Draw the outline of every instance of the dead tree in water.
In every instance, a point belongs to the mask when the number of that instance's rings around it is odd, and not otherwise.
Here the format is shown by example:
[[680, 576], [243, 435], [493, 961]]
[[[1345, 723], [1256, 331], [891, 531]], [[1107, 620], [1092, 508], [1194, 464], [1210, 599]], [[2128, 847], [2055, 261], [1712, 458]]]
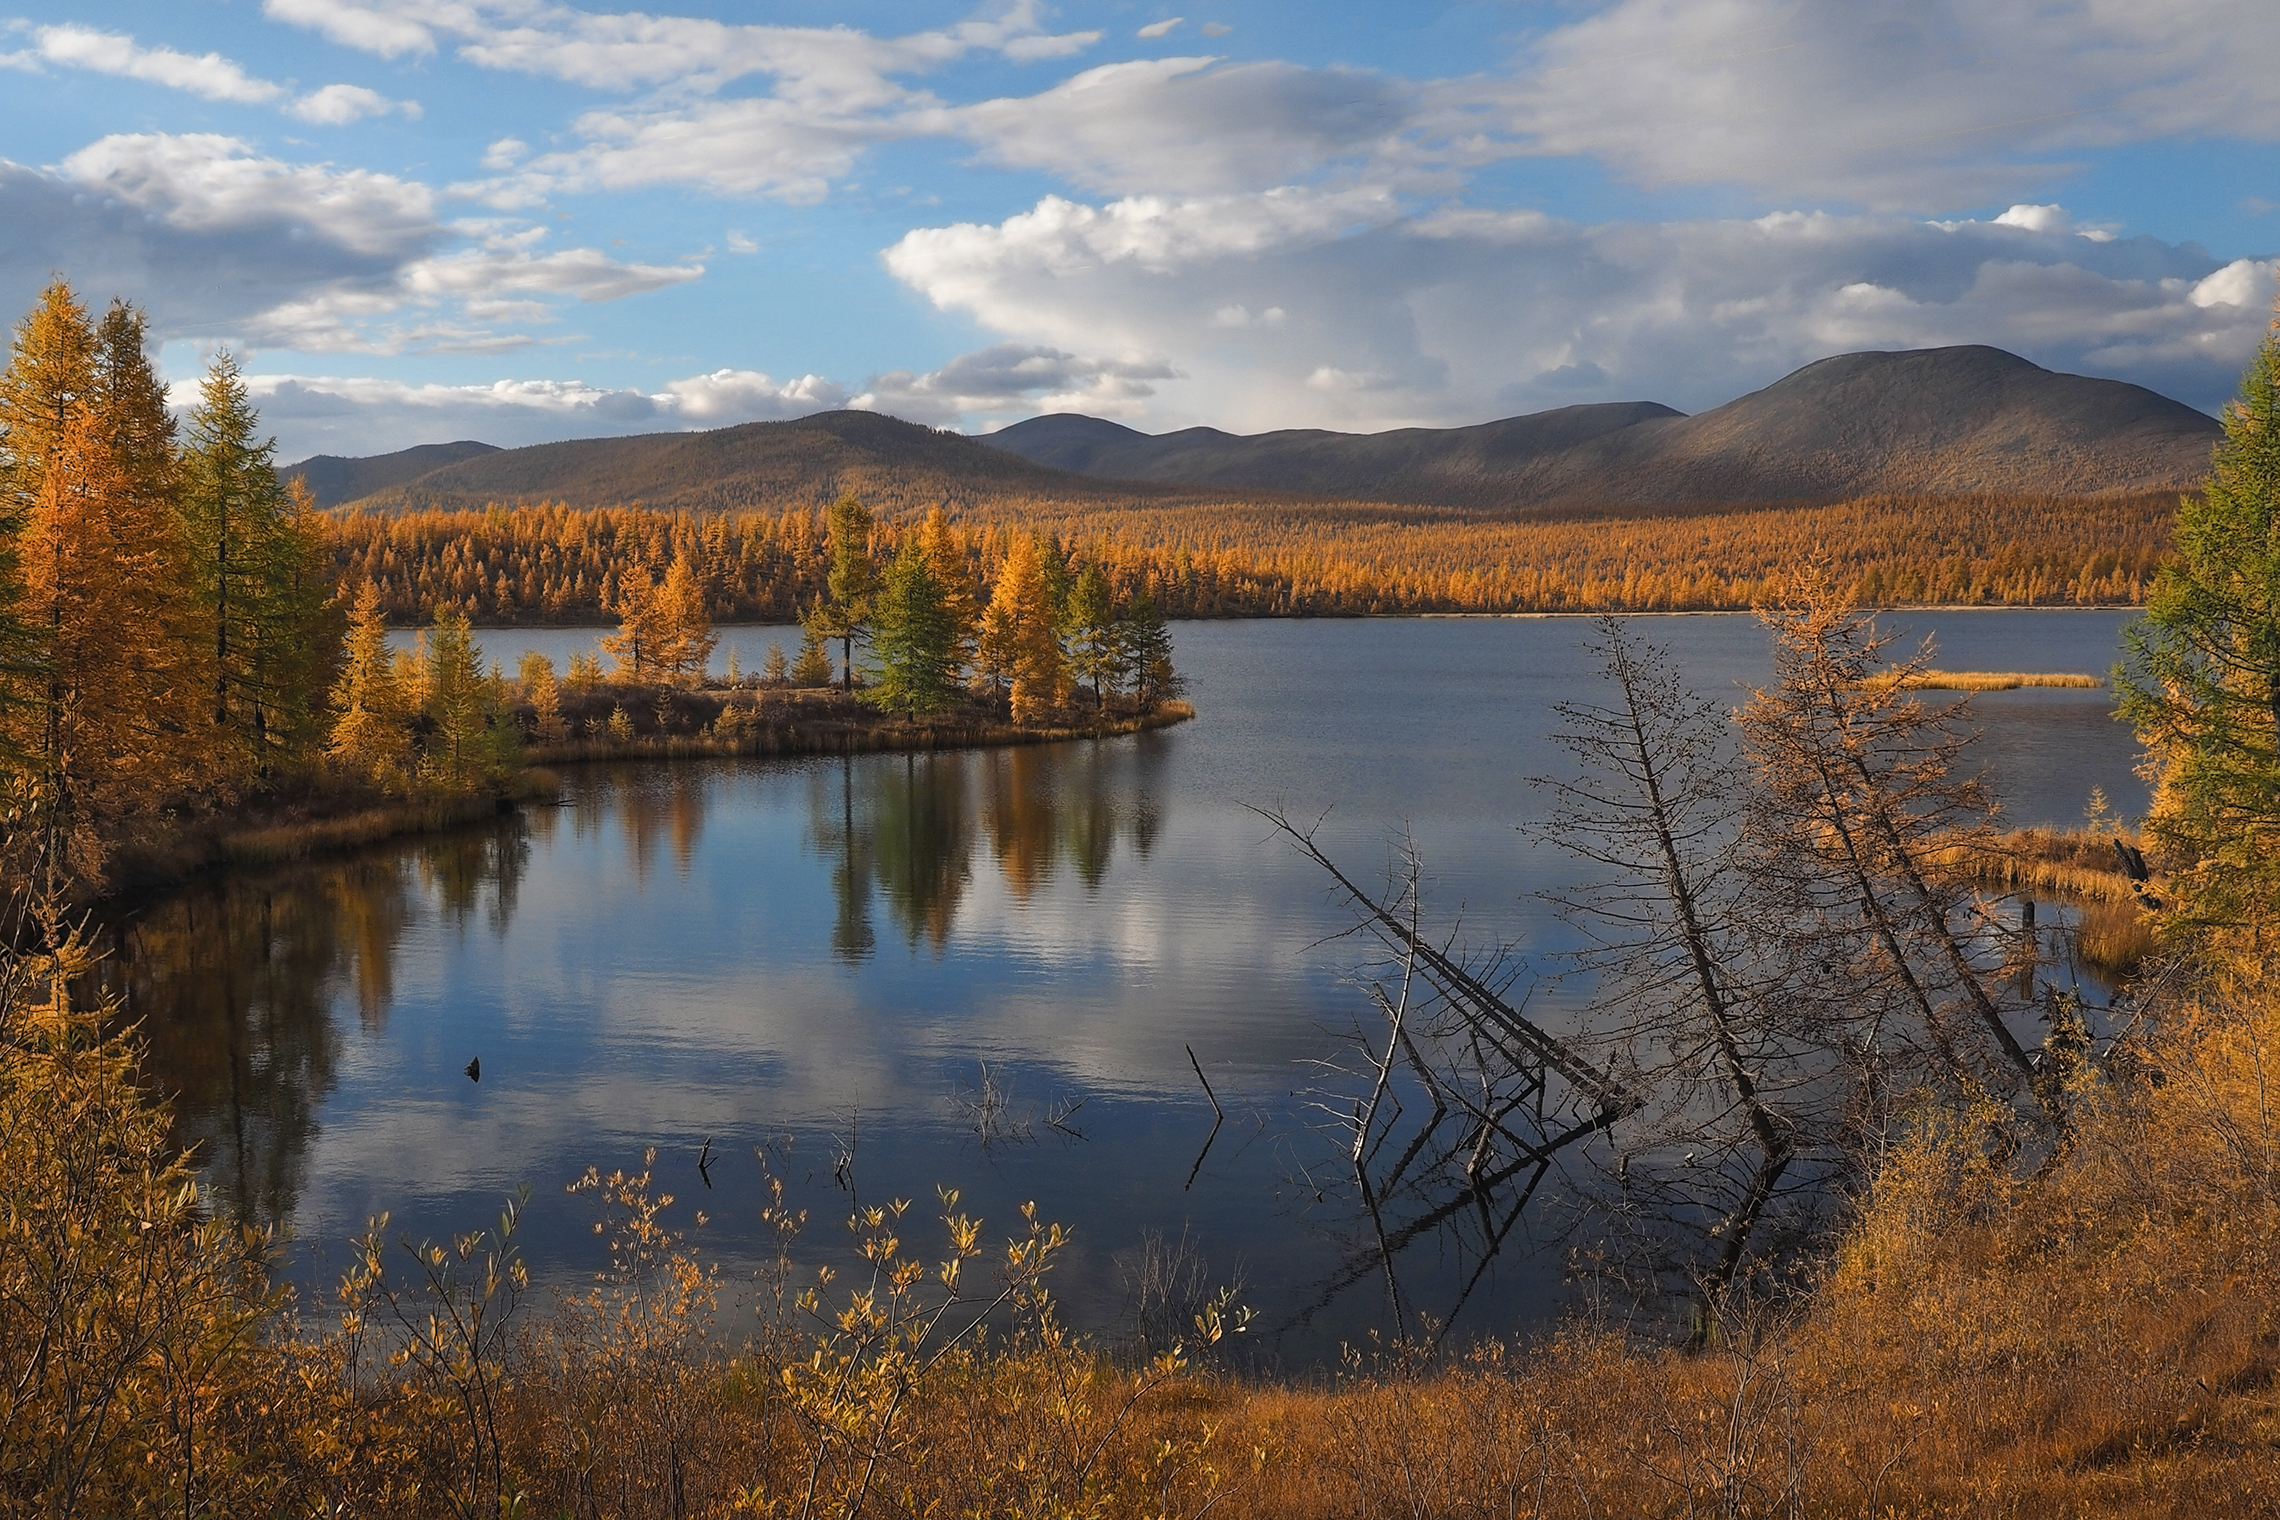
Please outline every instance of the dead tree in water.
[[1760, 614], [1774, 635], [1774, 677], [1737, 714], [1751, 771], [1754, 799], [1748, 830], [1749, 868], [1784, 901], [1799, 964], [1821, 984], [1803, 1003], [1885, 1081], [1921, 1082], [1968, 1095], [2029, 1093], [2050, 1125], [2060, 1122], [2062, 1094], [2010, 1028], [2011, 1015], [2032, 1018], [2032, 1007], [2006, 1007], [2004, 985], [2018, 980], [2018, 967], [1993, 963], [1983, 947], [2001, 939], [1969, 885], [1934, 864], [1938, 852], [1987, 842], [1995, 807], [1982, 777], [1963, 768], [1972, 740], [1966, 701], [1934, 710], [1905, 690], [1905, 678], [1930, 662], [1930, 646], [1891, 669], [1884, 658], [1894, 639], [1824, 586], [1809, 587], [1793, 607]]
[[1619, 618], [1599, 619], [1593, 648], [1613, 689], [1607, 701], [1556, 703], [1561, 726], [1553, 737], [1578, 763], [1574, 775], [1533, 780], [1552, 794], [1551, 812], [1528, 832], [1595, 867], [1595, 879], [1573, 892], [1546, 895], [1587, 943], [1569, 959], [1596, 984], [1586, 1018], [1593, 1040], [1617, 1047], [1651, 1098], [1626, 1137], [1620, 1174], [1624, 1205], [1654, 1207], [1660, 1231], [1695, 1222], [1706, 1236], [1700, 1254], [1680, 1263], [1714, 1301], [1739, 1272], [1786, 1180], [1803, 1171], [1799, 1193], [1809, 1198], [1826, 1160], [1816, 1117], [1831, 1101], [1826, 1054], [1786, 1026], [1780, 938], [1733, 854], [1749, 792], [1730, 724], [1718, 706], [1693, 695], [1664, 651], [1632, 638]]
[[[1440, 1323], [1445, 1334], [1559, 1157], [1635, 1112], [1641, 1100], [1612, 1067], [1602, 1069], [1530, 1018], [1511, 990], [1518, 969], [1501, 947], [1475, 952], [1460, 945], [1457, 927], [1432, 937], [1423, 929], [1417, 856], [1405, 848], [1386, 892], [1375, 895], [1356, 882], [1317, 844], [1313, 829], [1261, 810], [1356, 908], [1356, 931], [1377, 941], [1384, 955], [1358, 977], [1384, 1021], [1383, 1038], [1364, 1036], [1366, 1097], [1351, 1101], [1327, 1091], [1318, 1104], [1334, 1125], [1351, 1128], [1345, 1155], [1372, 1242], [1324, 1285], [1322, 1303], [1365, 1277], [1382, 1271], [1399, 1326], [1409, 1333], [1395, 1264], [1403, 1251], [1456, 1221], [1478, 1220], [1472, 1272]], [[1403, 1123], [1402, 1090], [1432, 1105], [1386, 1162], [1383, 1155]]]

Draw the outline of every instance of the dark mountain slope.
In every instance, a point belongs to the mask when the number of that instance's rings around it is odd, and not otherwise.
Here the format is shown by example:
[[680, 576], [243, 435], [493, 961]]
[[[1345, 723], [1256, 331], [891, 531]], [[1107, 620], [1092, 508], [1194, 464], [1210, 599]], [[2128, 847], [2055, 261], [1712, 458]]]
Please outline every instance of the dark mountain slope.
[[1587, 503], [1684, 503], [1831, 499], [1871, 493], [1952, 494], [1980, 490], [2075, 494], [2183, 487], [2202, 475], [2219, 426], [2205, 414], [2132, 384], [2050, 372], [1997, 348], [1968, 346], [1893, 353], [1856, 353], [1819, 361], [1758, 392], [1691, 418], [1651, 403], [1574, 407], [1467, 428], [1402, 430], [1365, 435], [1294, 431], [1238, 436], [1201, 428], [1152, 437], [1097, 419], [1062, 414], [1032, 419], [990, 436], [988, 443], [1072, 470], [1190, 485], [1285, 490], [1465, 507], [1512, 509]]
[[1267, 490], [1456, 506], [1505, 505], [1510, 474], [1572, 447], [1650, 421], [1680, 418], [1682, 414], [1652, 401], [1582, 405], [1455, 429], [1409, 428], [1371, 434], [1345, 434], [1320, 430], [1287, 430], [1243, 437], [1204, 427], [1153, 436], [1098, 419], [1066, 413], [1031, 419], [989, 435], [984, 441], [1037, 462], [1086, 474], [1233, 490]]
[[280, 478], [305, 477], [319, 506], [333, 506], [402, 484], [443, 467], [500, 450], [489, 444], [469, 440], [443, 444], [421, 445], [385, 455], [357, 458], [320, 455], [277, 468]]
[[2187, 486], [2203, 474], [2220, 428], [2209, 416], [2139, 386], [2048, 371], [1997, 348], [1969, 346], [1893, 353], [1860, 353], [1819, 360], [1765, 389], [1696, 416], [1648, 423], [1582, 444], [1514, 474], [1514, 494], [1537, 501], [1602, 500], [1647, 503], [1729, 500], [1827, 499], [1872, 493], [1945, 494], [1986, 491], [2087, 494]]
[[480, 507], [488, 503], [563, 502], [575, 508], [640, 504], [663, 510], [729, 510], [825, 504], [849, 490], [883, 509], [1028, 497], [1094, 502], [1166, 496], [1168, 488], [1096, 480], [1043, 467], [966, 437], [868, 412], [839, 410], [792, 421], [748, 424], [709, 431], [570, 441], [499, 451], [452, 464], [354, 502], [373, 510]]

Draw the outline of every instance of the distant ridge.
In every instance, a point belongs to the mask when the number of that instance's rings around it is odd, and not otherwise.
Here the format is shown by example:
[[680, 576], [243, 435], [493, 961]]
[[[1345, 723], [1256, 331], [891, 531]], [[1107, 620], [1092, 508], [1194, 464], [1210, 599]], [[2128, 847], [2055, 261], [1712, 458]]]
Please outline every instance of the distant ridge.
[[1320, 430], [1286, 430], [1244, 437], [1201, 426], [1155, 437], [1078, 413], [1035, 417], [985, 437], [984, 442], [1047, 465], [1083, 474], [1240, 491], [1270, 490], [1365, 499], [1463, 506], [1502, 505], [1512, 473], [1571, 447], [1651, 421], [1680, 418], [1684, 415], [1656, 402], [1630, 402], [1581, 405], [1455, 429], [1408, 428], [1370, 434], [1345, 434]]
[[281, 473], [306, 473], [320, 503], [381, 511], [534, 503], [711, 511], [819, 506], [850, 490], [882, 510], [1062, 502], [1093, 507], [1283, 496], [1295, 511], [1308, 499], [1340, 498], [1493, 513], [1836, 500], [1872, 494], [1955, 495], [1981, 491], [2066, 496], [2187, 488], [2203, 476], [2220, 426], [2208, 416], [2136, 385], [2051, 372], [1997, 348], [1967, 346], [1841, 355], [1808, 365], [1770, 386], [1693, 417], [1650, 401], [1580, 405], [1456, 429], [1407, 428], [1365, 435], [1298, 429], [1242, 436], [1202, 427], [1156, 436], [1078, 413], [1035, 417], [978, 440], [859, 410], [712, 430], [571, 441], [504, 450], [473, 442], [433, 445], [363, 460], [317, 456]]
[[1094, 479], [1042, 466], [967, 437], [871, 412], [834, 410], [791, 421], [754, 423], [713, 430], [568, 441], [481, 453], [345, 500], [345, 505], [377, 511], [477, 508], [493, 503], [560, 503], [580, 508], [635, 504], [661, 510], [716, 511], [823, 505], [851, 490], [876, 507], [953, 506], [1022, 497], [1104, 503], [1182, 494], [1174, 488]]
[[306, 479], [319, 507], [334, 506], [399, 485], [446, 466], [501, 450], [487, 443], [465, 440], [452, 443], [421, 445], [384, 455], [358, 458], [318, 455], [277, 469], [277, 474], [286, 480], [298, 475]]
[[1974, 491], [2092, 494], [2186, 487], [2202, 476], [2220, 426], [2206, 415], [2134, 384], [2050, 372], [2000, 348], [1963, 346], [1914, 351], [1854, 353], [1812, 363], [1764, 389], [1692, 418], [1649, 402], [1573, 407], [1466, 428], [1410, 429], [1359, 435], [1289, 430], [1241, 437], [1203, 428], [1152, 436], [1096, 418], [1061, 413], [1020, 422], [985, 438], [993, 446], [1074, 471], [1185, 485], [1290, 490], [1484, 509], [1515, 509], [1589, 503], [1663, 504], [1828, 499], [1879, 493], [1950, 495]]

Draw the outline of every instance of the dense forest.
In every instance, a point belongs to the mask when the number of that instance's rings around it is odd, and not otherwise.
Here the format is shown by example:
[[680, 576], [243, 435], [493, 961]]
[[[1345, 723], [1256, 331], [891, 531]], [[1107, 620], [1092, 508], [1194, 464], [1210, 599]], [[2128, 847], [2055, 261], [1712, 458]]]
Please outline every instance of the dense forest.
[[[1441, 612], [1743, 610], [1777, 594], [1789, 569], [1819, 557], [1849, 595], [1866, 606], [1905, 603], [2021, 606], [2138, 604], [2164, 552], [2174, 497], [2159, 497], [1876, 497], [1830, 505], [1737, 507], [1670, 515], [1498, 520], [1429, 509], [1310, 503], [1095, 507], [1050, 499], [976, 509], [951, 520], [959, 547], [977, 576], [1004, 560], [1009, 537], [1042, 530], [1073, 557], [1100, 562], [1119, 586], [1147, 586], [1170, 618]], [[348, 513], [334, 520], [334, 556], [344, 583], [375, 582], [391, 618], [422, 621], [441, 605], [487, 625], [608, 622], [624, 567], [686, 560], [698, 570], [711, 616], [724, 621], [793, 622], [823, 591], [828, 570], [824, 512], [685, 514], [638, 509], [496, 508], [481, 512]], [[881, 558], [923, 511], [880, 515]]]

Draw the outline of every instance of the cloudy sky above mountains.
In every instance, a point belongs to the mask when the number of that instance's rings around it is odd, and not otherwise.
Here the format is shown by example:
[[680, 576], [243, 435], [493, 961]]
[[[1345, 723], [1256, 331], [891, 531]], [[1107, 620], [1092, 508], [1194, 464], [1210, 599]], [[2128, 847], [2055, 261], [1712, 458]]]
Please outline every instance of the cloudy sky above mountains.
[[1115, 417], [1141, 428], [1454, 425], [1584, 401], [1653, 399], [1694, 411], [1834, 352], [1982, 341], [2059, 369], [2136, 381], [2212, 410], [2227, 396], [2271, 315], [2280, 242], [2280, 11], [2266, 0], [1572, 0], [1561, 3], [951, 3], [807, 0], [625, 12], [532, 0], [77, 0], [0, 21], [0, 307], [20, 313], [54, 270], [98, 303], [120, 293], [145, 304], [177, 382], [225, 343], [242, 353], [285, 459], [471, 437], [502, 443], [737, 423], [851, 405], [975, 431], [1053, 409]]

